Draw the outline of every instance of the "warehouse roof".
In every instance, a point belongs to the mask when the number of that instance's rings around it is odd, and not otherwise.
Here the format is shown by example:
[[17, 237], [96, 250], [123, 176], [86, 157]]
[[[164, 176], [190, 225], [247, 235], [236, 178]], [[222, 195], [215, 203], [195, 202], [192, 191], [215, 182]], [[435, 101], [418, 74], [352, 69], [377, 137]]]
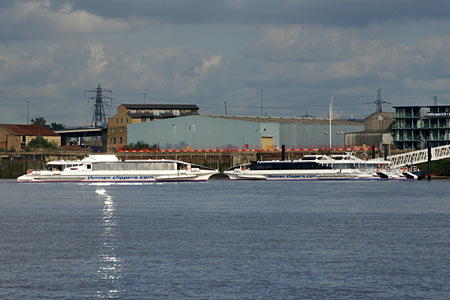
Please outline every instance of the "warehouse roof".
[[[329, 124], [329, 119], [321, 118], [315, 118], [293, 117], [278, 117], [256, 116], [226, 116], [209, 115], [206, 117], [222, 118], [236, 120], [248, 121], [255, 122], [271, 122], [284, 123], [307, 124]], [[365, 122], [360, 121], [338, 120], [332, 120], [332, 125], [361, 125]]]
[[196, 105], [192, 104], [120, 104], [123, 106], [128, 109], [190, 109], [197, 110], [200, 108]]
[[58, 134], [44, 126], [40, 125], [32, 125], [10, 124], [0, 124], [0, 127], [4, 127], [12, 132], [16, 135], [33, 136], [59, 136]]

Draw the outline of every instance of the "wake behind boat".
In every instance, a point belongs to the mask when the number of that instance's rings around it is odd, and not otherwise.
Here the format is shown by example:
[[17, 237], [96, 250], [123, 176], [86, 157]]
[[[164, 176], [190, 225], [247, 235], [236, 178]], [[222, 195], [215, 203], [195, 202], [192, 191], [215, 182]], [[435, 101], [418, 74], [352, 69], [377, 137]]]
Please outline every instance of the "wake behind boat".
[[350, 153], [342, 155], [306, 155], [300, 160], [257, 161], [232, 167], [224, 172], [230, 179], [235, 180], [249, 179], [262, 180], [370, 180], [393, 179], [419, 179], [416, 175], [410, 172], [406, 169], [390, 169], [390, 162], [382, 159], [362, 160]]
[[47, 163], [47, 170], [28, 170], [27, 174], [21, 176], [17, 178], [17, 182], [143, 182], [166, 181], [206, 181], [213, 175], [220, 172], [217, 170], [211, 169], [204, 166], [188, 163], [176, 160], [120, 160], [114, 155], [90, 155], [81, 160], [69, 161], [64, 160], [56, 161], [51, 161]]

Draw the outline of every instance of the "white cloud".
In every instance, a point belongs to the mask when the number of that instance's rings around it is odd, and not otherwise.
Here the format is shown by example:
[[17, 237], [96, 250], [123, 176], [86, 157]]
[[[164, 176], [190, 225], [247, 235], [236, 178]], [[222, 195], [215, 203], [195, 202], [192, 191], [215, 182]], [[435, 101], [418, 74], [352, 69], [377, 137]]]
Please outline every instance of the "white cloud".
[[87, 66], [94, 74], [95, 75], [99, 75], [108, 65], [108, 61], [105, 56], [104, 49], [102, 45], [98, 43], [90, 45], [89, 44], [88, 48], [90, 52], [90, 56], [88, 62], [88, 66]]
[[223, 55], [212, 55], [208, 59], [204, 59], [203, 58], [201, 67], [196, 66], [195, 69], [195, 74], [202, 76], [213, 68], [219, 66], [223, 58]]
[[130, 25], [123, 20], [104, 18], [82, 10], [74, 10], [70, 4], [62, 5], [56, 10], [51, 8], [51, 2], [48, 0], [35, 0], [33, 1], [14, 1], [13, 5], [2, 9], [0, 12], [0, 38], [6, 40], [39, 39], [43, 37], [60, 36], [75, 34], [82, 34], [104, 32], [111, 32], [124, 31], [130, 28]]

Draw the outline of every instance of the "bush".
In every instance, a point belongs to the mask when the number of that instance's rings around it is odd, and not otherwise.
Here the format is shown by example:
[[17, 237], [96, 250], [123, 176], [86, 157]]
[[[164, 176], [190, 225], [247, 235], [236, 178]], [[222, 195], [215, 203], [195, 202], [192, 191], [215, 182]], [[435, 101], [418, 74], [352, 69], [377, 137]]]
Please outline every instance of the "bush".
[[[431, 173], [436, 176], [450, 176], [450, 159], [441, 159], [443, 160], [432, 161], [431, 166]], [[428, 172], [428, 163], [422, 163], [417, 165], [418, 168], [423, 171]]]
[[0, 152], [4, 153], [9, 152], [14, 152], [16, 151], [12, 149], [8, 149], [0, 148]]
[[156, 144], [151, 146], [148, 144], [142, 141], [138, 141], [137, 143], [131, 143], [124, 147], [124, 149], [131, 150], [140, 150], [145, 149], [150, 150], [154, 150], [158, 149], [158, 148]]
[[58, 148], [56, 144], [52, 142], [49, 142], [45, 139], [42, 137], [40, 136], [35, 138], [29, 142], [26, 148], [26, 151], [29, 151], [37, 149], [52, 149], [56, 150]]

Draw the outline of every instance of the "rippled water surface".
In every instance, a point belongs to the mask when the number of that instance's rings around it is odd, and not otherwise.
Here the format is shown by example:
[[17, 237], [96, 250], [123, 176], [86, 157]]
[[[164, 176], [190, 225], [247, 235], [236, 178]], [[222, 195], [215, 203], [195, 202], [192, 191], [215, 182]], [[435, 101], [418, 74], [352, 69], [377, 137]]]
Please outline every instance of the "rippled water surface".
[[277, 182], [213, 180], [205, 183], [175, 183], [132, 185], [48, 184], [23, 184], [2, 180], [0, 186], [0, 299], [290, 299], [450, 299], [450, 181], [397, 182]]

